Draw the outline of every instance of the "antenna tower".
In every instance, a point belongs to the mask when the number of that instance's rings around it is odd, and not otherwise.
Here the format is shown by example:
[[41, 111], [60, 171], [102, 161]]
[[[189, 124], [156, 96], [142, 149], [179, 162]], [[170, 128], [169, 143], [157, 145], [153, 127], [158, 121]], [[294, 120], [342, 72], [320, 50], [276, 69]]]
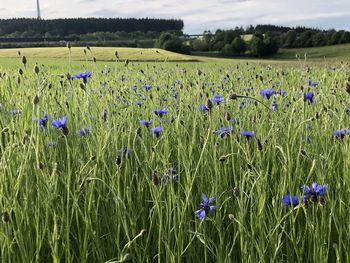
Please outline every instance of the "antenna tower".
[[37, 0], [37, 19], [40, 20], [41, 19], [40, 8], [39, 0]]

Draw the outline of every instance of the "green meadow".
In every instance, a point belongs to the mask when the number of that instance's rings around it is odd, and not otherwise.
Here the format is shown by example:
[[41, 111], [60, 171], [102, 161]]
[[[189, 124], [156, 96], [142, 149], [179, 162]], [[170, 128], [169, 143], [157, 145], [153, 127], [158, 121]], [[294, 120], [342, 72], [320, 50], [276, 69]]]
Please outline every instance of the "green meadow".
[[282, 50], [278, 58], [269, 60], [248, 60], [186, 56], [157, 49], [92, 48], [54, 48], [0, 50], [0, 262], [296, 262], [348, 262], [350, 258], [349, 216], [350, 180], [349, 173], [350, 95], [348, 45], [322, 50], [316, 49], [304, 50]]

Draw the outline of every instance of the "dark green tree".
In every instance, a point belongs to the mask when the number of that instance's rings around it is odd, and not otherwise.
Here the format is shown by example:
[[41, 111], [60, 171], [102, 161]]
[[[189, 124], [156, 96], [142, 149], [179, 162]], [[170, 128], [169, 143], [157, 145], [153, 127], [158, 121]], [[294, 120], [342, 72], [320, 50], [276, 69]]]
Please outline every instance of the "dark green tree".
[[239, 36], [235, 38], [232, 42], [232, 47], [234, 51], [234, 53], [239, 54], [244, 54], [247, 48], [246, 42]]

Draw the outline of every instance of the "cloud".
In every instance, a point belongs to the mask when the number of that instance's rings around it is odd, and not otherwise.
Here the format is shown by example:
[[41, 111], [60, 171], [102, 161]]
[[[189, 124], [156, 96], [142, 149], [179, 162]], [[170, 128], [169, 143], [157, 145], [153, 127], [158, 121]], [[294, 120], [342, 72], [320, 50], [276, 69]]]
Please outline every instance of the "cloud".
[[[79, 17], [89, 17], [93, 16], [104, 17], [135, 17], [180, 18], [184, 20], [186, 33], [200, 33], [207, 29], [214, 30], [221, 28], [232, 28], [236, 26], [246, 26], [251, 24], [266, 23], [295, 26], [302, 25], [328, 29], [329, 28], [346, 29], [350, 30], [350, 25], [347, 21], [350, 14], [350, 0], [295, 0], [291, 1], [283, 0], [190, 0], [183, 1], [161, 0], [50, 0], [41, 1], [42, 13], [42, 18]], [[0, 17], [4, 18], [17, 17], [36, 17], [36, 4], [34, 0], [0, 0], [2, 5], [7, 8], [0, 8]]]

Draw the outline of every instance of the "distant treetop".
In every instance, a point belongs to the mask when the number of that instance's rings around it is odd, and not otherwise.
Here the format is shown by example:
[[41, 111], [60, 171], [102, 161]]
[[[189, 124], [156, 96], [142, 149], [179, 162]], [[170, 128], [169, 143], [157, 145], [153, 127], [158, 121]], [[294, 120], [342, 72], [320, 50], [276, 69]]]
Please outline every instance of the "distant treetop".
[[49, 33], [53, 35], [64, 36], [71, 34], [85, 34], [99, 31], [102, 32], [137, 32], [135, 31], [146, 32], [182, 31], [185, 23], [179, 19], [166, 19], [144, 18], [72, 18], [47, 20], [41, 19], [42, 20], [26, 18], [15, 18], [13, 19], [0, 19], [0, 35], [9, 35], [15, 33], [29, 32], [33, 32], [37, 34], [42, 34]]

